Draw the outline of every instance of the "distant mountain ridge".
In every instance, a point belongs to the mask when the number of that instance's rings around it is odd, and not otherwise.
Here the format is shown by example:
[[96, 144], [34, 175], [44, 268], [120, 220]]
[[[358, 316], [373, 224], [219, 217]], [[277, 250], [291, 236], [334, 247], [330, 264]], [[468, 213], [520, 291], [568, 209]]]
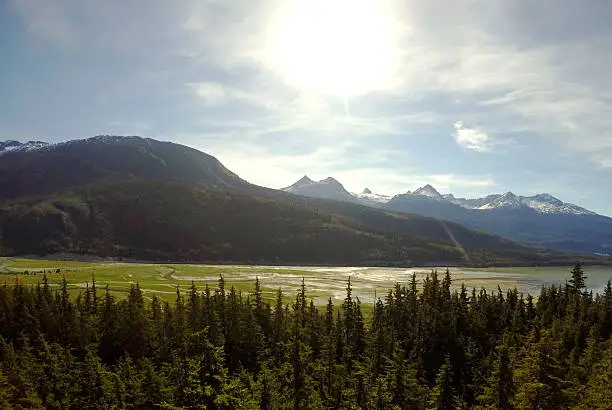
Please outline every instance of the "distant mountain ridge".
[[[105, 135], [55, 144], [4, 142], [0, 162], [0, 254], [59, 251], [98, 252], [115, 255], [133, 252], [144, 257], [204, 260], [209, 257], [261, 259], [270, 262], [271, 252], [278, 252], [279, 259], [305, 262], [330, 263], [413, 263], [525, 264], [537, 264], [569, 257], [543, 249], [521, 245], [495, 235], [573, 251], [610, 253], [604, 244], [612, 244], [606, 218], [589, 215], [544, 215], [524, 206], [516, 209], [469, 209], [451, 202], [431, 186], [390, 198], [366, 190], [354, 196], [331, 176], [318, 182], [306, 177], [282, 191], [251, 184], [229, 170], [215, 157], [183, 145], [146, 138]], [[334, 241], [343, 241], [337, 257], [331, 251]], [[553, 199], [542, 197], [551, 205], [560, 206]], [[576, 218], [585, 218], [586, 224], [577, 225]], [[222, 232], [231, 226], [233, 230], [226, 235]]]
[[[497, 236], [475, 231], [458, 224], [421, 216], [399, 213], [364, 205], [332, 177], [316, 182], [304, 177], [285, 192], [251, 184], [224, 167], [218, 159], [198, 150], [178, 144], [140, 137], [99, 136], [55, 144], [4, 143], [0, 160], [0, 255], [43, 254], [55, 252], [72, 252], [146, 259], [206, 261], [223, 260], [264, 263], [373, 264], [377, 266], [438, 264], [499, 265], [564, 263], [574, 256], [522, 245]], [[340, 201], [294, 194], [310, 190], [345, 199]]]
[[331, 199], [349, 202], [358, 202], [359, 199], [346, 190], [342, 184], [335, 179], [331, 177], [318, 181], [314, 181], [305, 175], [295, 183], [282, 189], [282, 191], [300, 195], [327, 199]]
[[[316, 182], [305, 175], [297, 182], [283, 190], [287, 192], [308, 196], [364, 203], [370, 206], [372, 202], [381, 203], [387, 203], [398, 199], [423, 198], [455, 204], [467, 209], [478, 210], [503, 209], [531, 209], [536, 212], [544, 214], [587, 215], [599, 215], [594, 212], [573, 204], [564, 202], [550, 194], [544, 193], [531, 196], [520, 196], [510, 192], [503, 194], [492, 194], [485, 197], [469, 199], [463, 198], [457, 198], [452, 194], [441, 194], [436, 188], [429, 184], [419, 188], [414, 191], [392, 196], [377, 194], [366, 188], [362, 193], [350, 193], [336, 180], [330, 177], [324, 180]], [[333, 181], [334, 189], [329, 189], [330, 181]]]
[[441, 201], [446, 201], [463, 207], [469, 209], [477, 210], [500, 209], [514, 209], [529, 208], [539, 213], [546, 214], [592, 215], [597, 215], [596, 213], [579, 206], [570, 203], [566, 203], [558, 199], [547, 193], [543, 193], [527, 197], [517, 195], [511, 192], [503, 194], [492, 194], [485, 197], [472, 199], [458, 198], [451, 194], [442, 195], [434, 188], [429, 184], [411, 193], [397, 195], [394, 197], [420, 196]]
[[[544, 193], [531, 196], [522, 196], [509, 192], [502, 194], [493, 194], [480, 198], [469, 199], [456, 197], [452, 194], [441, 194], [433, 185], [428, 184], [411, 192], [388, 196], [376, 194], [368, 189], [360, 194], [353, 194], [349, 201], [360, 203], [364, 205], [393, 211], [411, 213], [459, 223], [472, 228], [499, 235], [513, 240], [532, 243], [560, 250], [597, 254], [612, 254], [612, 218], [601, 215], [574, 204], [564, 202], [550, 194]], [[318, 190], [318, 185], [314, 184], [307, 190], [297, 190], [302, 195], [320, 198], [323, 194]], [[346, 201], [345, 194], [334, 196], [327, 192], [325, 198]]]

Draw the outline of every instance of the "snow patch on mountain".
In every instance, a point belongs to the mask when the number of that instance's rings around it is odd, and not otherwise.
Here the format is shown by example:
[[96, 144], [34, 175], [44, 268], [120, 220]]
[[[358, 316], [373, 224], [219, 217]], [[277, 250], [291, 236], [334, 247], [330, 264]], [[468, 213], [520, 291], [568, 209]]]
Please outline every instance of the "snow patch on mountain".
[[360, 193], [351, 193], [356, 197], [362, 200], [367, 201], [378, 203], [387, 203], [391, 198], [391, 196], [379, 194], [372, 192], [370, 189], [366, 188]]
[[527, 205], [522, 202], [520, 197], [511, 192], [508, 192], [488, 203], [479, 207], [473, 209], [479, 209], [483, 210], [504, 208], [505, 209], [518, 209], [527, 207]]
[[302, 178], [290, 186], [289, 185], [288, 187], [281, 189], [287, 192], [293, 192], [297, 191], [302, 187], [310, 185], [316, 183], [311, 179], [306, 175], [305, 174]]
[[509, 192], [482, 205], [470, 209], [490, 210], [488, 209], [514, 209], [529, 208], [541, 214], [555, 214], [578, 215], [595, 215], [597, 214], [586, 209], [570, 203], [565, 203], [549, 194], [544, 193], [529, 197], [519, 196]]
[[108, 145], [121, 144], [141, 146], [145, 146], [149, 143], [150, 139], [136, 136], [125, 136], [99, 135], [98, 136], [90, 137], [85, 139], [73, 140], [55, 143], [49, 143], [42, 141], [35, 141], [21, 142], [13, 140], [0, 141], [0, 155], [9, 152], [26, 152], [40, 150], [52, 150], [66, 146], [80, 145], [85, 144], [99, 144]]
[[415, 198], [436, 200], [437, 201], [444, 201], [459, 205], [465, 208], [475, 210], [510, 209], [518, 210], [521, 209], [531, 209], [541, 214], [589, 215], [596, 215], [598, 214], [573, 204], [565, 203], [549, 194], [544, 193], [528, 197], [520, 196], [510, 192], [503, 194], [494, 194], [481, 198], [465, 199], [467, 198], [458, 198], [451, 194], [446, 194], [442, 195], [432, 186], [428, 184], [412, 192], [408, 192], [399, 196], [405, 199]]
[[549, 194], [545, 193], [540, 194], [529, 197], [520, 196], [510, 192], [503, 194], [493, 194], [485, 197], [469, 199], [456, 197], [452, 194], [441, 194], [432, 185], [428, 184], [414, 191], [394, 196], [403, 200], [432, 200], [451, 203], [467, 209], [476, 210], [484, 210], [503, 209], [510, 210], [530, 209], [541, 214], [587, 215], [598, 215], [593, 212], [573, 204], [565, 203]]
[[23, 143], [18, 141], [12, 140], [6, 141], [0, 141], [0, 155], [9, 152], [26, 152], [40, 149], [51, 145], [42, 141], [30, 141]]
[[412, 193], [412, 195], [419, 196], [423, 196], [434, 199], [439, 200], [443, 200], [444, 198], [432, 185], [428, 184], [424, 186], [420, 188], [419, 188]]

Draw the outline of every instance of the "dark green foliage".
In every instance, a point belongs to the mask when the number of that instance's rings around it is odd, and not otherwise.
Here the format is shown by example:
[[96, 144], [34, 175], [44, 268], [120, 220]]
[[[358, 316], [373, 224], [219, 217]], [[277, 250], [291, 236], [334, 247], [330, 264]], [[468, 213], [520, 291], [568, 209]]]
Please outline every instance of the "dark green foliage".
[[503, 345], [497, 348], [497, 357], [494, 362], [491, 375], [483, 389], [483, 394], [478, 399], [479, 404], [484, 408], [504, 410], [510, 410], [515, 408], [513, 404], [515, 389], [512, 371], [510, 367], [510, 360], [507, 347]]
[[[409, 251], [400, 260], [388, 252], [397, 235], [378, 226], [375, 221], [360, 221], [345, 216], [322, 212], [311, 206], [224, 191], [208, 187], [197, 187], [167, 182], [125, 181], [113, 183], [103, 183], [44, 199], [19, 200], [0, 206], [0, 227], [3, 249], [10, 254], [36, 253], [41, 254], [65, 251], [154, 260], [237, 261], [254, 261], [304, 263], [423, 263], [434, 260], [460, 261], [463, 256], [447, 237], [440, 237], [429, 229], [437, 225], [430, 220], [399, 238], [400, 244]], [[477, 238], [491, 238], [501, 259], [512, 261], [529, 254], [531, 250], [482, 234], [473, 234]], [[400, 225], [404, 218], [385, 216]], [[465, 228], [457, 227], [455, 234], [460, 235]]]
[[155, 296], [149, 303], [137, 284], [124, 299], [113, 299], [108, 289], [100, 297], [93, 282], [76, 299], [68, 296], [65, 283], [53, 293], [44, 279], [42, 286], [5, 285], [0, 287], [0, 408], [99, 408], [234, 409], [238, 408], [289, 409], [347, 408], [384, 409], [594, 409], [610, 408], [610, 382], [612, 375], [612, 333], [606, 324], [612, 314], [611, 290], [595, 296], [575, 286], [544, 287], [536, 303], [513, 290], [492, 292], [450, 288], [451, 276], [432, 272], [419, 287], [415, 276], [407, 287], [399, 284], [376, 304], [368, 321], [363, 317], [361, 302], [352, 295], [352, 282], [347, 283], [345, 299], [335, 307], [331, 298], [326, 307], [316, 308], [304, 283], [289, 307], [279, 290], [273, 309], [262, 297], [259, 279], [248, 296], [226, 288], [222, 276], [216, 289], [198, 289], [194, 282], [186, 295], [177, 291], [175, 304], [162, 304]]
[[[57, 253], [62, 251], [153, 260], [224, 261], [388, 265], [421, 265], [428, 262], [448, 262], [475, 265], [501, 265], [566, 263], [570, 256], [521, 245], [453, 223], [405, 213], [401, 214], [351, 203], [298, 196], [250, 184], [227, 169], [214, 157], [183, 145], [137, 137], [100, 136], [61, 144], [45, 149], [26, 152], [6, 152], [0, 159], [0, 255]], [[503, 218], [504, 227], [522, 230], [523, 225], [510, 223]], [[606, 262], [606, 258], [591, 256], [590, 262]]]
[[579, 261], [574, 267], [571, 272], [571, 277], [568, 283], [569, 283], [570, 288], [574, 293], [578, 293], [584, 290], [585, 286], [586, 288], [585, 281], [586, 277], [583, 270], [582, 265]]
[[175, 143], [154, 140], [149, 138], [130, 137], [100, 136], [82, 140], [77, 140], [56, 146], [52, 149], [27, 152], [14, 152], [3, 156], [0, 162], [0, 199], [45, 194], [88, 183], [136, 177], [142, 179], [164, 181], [178, 181], [202, 185], [247, 189], [250, 185], [222, 165], [216, 158], [191, 148]]
[[[43, 254], [64, 251], [153, 260], [234, 261], [346, 264], [421, 264], [433, 261], [476, 264], [507, 264], [543, 262], [550, 259], [551, 255], [539, 255], [539, 251], [455, 225], [448, 224], [449, 231], [442, 229], [438, 221], [416, 216], [397, 215], [352, 204], [331, 205], [291, 196], [276, 198], [248, 195], [206, 186], [195, 186], [171, 182], [125, 181], [105, 182], [44, 198], [15, 200], [0, 205], [1, 250], [6, 254]], [[450, 231], [467, 253], [463, 253], [448, 235]], [[401, 247], [404, 251], [397, 253], [394, 248]]]
[[453, 376], [449, 358], [447, 358], [440, 369], [436, 378], [436, 382], [431, 394], [431, 397], [429, 403], [429, 407], [435, 409], [455, 409], [457, 406], [457, 402], [452, 383]]

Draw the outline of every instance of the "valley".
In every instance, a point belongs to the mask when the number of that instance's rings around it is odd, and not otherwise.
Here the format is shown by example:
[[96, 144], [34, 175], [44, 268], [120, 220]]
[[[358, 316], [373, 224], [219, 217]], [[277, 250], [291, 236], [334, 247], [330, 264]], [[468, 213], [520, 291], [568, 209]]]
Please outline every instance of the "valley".
[[2, 54], [0, 84], [0, 409], [417, 410], [612, 410], [612, 92], [612, 2], [504, 0], [366, 1], [339, 0], [223, 1], [7, 0], [0, 7]]
[[[61, 252], [166, 262], [366, 266], [523, 266], [570, 265], [579, 259], [588, 264], [609, 264], [607, 244], [612, 243], [612, 219], [588, 212], [545, 195], [529, 198], [491, 195], [477, 210], [456, 203], [460, 199], [440, 195], [431, 185], [391, 198], [378, 195], [367, 189], [358, 197], [346, 191], [340, 182], [330, 177], [316, 183], [306, 176], [282, 191], [251, 184], [225, 167], [217, 158], [183, 145], [146, 138], [103, 135], [55, 144], [6, 142], [0, 149], [0, 256], [45, 255]], [[508, 209], [505, 205], [510, 199], [517, 203]], [[536, 212], [532, 207], [536, 206], [549, 213]], [[492, 203], [504, 205], [491, 210]]]
[[[100, 292], [107, 284], [112, 294], [120, 298], [124, 298], [132, 285], [138, 284], [146, 299], [150, 300], [155, 295], [170, 302], [175, 301], [177, 288], [185, 295], [190, 290], [192, 281], [198, 291], [203, 291], [207, 285], [212, 292], [217, 287], [220, 275], [224, 278], [228, 290], [233, 287], [245, 297], [253, 291], [256, 278], [260, 280], [263, 298], [273, 304], [278, 288], [282, 290], [288, 304], [295, 297], [303, 280], [310, 298], [319, 306], [325, 305], [330, 297], [336, 305], [345, 298], [347, 282], [350, 277], [354, 295], [364, 304], [372, 304], [379, 298], [384, 299], [388, 291], [397, 284], [408, 285], [414, 273], [420, 288], [424, 277], [436, 269], [441, 279], [446, 268], [431, 268], [419, 267], [411, 268], [272, 266], [123, 263], [115, 262], [81, 262], [35, 259], [0, 258], [0, 283], [20, 283], [33, 285], [42, 282], [42, 272], [46, 271], [50, 285], [56, 288], [60, 286], [63, 277], [67, 279], [69, 291], [74, 295], [84, 291], [94, 278]], [[470, 295], [473, 287], [478, 291], [483, 288], [490, 292], [497, 292], [498, 285], [503, 291], [515, 288], [525, 295], [537, 296], [543, 285], [563, 285], [571, 267], [545, 267], [541, 268], [507, 267], [482, 269], [470, 268], [450, 268], [453, 290], [465, 285]], [[602, 293], [607, 281], [612, 279], [612, 267], [586, 267], [587, 277], [586, 284], [588, 289], [596, 293]]]

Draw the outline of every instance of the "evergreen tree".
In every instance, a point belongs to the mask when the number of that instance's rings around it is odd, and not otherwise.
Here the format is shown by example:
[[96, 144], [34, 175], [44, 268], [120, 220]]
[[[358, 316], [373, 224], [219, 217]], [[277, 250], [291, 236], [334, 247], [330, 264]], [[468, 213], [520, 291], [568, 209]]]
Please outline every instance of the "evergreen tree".
[[185, 299], [178, 288], [173, 304], [154, 296], [149, 303], [137, 283], [124, 295], [113, 297], [108, 287], [99, 301], [93, 279], [76, 297], [64, 278], [55, 292], [44, 275], [40, 286], [17, 282], [0, 286], [0, 408], [198, 408], [221, 409], [248, 408], [371, 408], [375, 409], [470, 408], [516, 409], [611, 408], [609, 389], [612, 375], [612, 287], [609, 283], [602, 295], [585, 292], [579, 280], [570, 280], [567, 286], [544, 286], [536, 302], [530, 295], [524, 297], [514, 289], [493, 292], [462, 289], [452, 292], [450, 271], [440, 281], [435, 271], [426, 277], [419, 292], [415, 274], [407, 286], [398, 284], [372, 306], [370, 321], [363, 317], [371, 312], [353, 293], [352, 282], [348, 281], [346, 298], [336, 310], [331, 297], [323, 310], [307, 297], [304, 282], [295, 295], [295, 304], [286, 304], [280, 288], [273, 306], [266, 302], [258, 279], [251, 294], [226, 290], [223, 276], [214, 292], [207, 287], [200, 294], [193, 283]]
[[433, 409], [453, 409], [457, 408], [457, 401], [454, 390], [452, 386], [452, 379], [453, 375], [450, 360], [447, 356], [436, 377], [436, 382], [431, 394], [429, 402], [429, 407]]
[[514, 379], [517, 385], [516, 406], [521, 409], [566, 408], [568, 401], [565, 390], [568, 386], [564, 378], [563, 370], [553, 352], [554, 347], [548, 333], [540, 337], [534, 332], [530, 336], [522, 351], [524, 355], [514, 373]]
[[571, 277], [569, 281], [569, 286], [571, 291], [576, 294], [582, 292], [586, 286], [585, 281], [586, 277], [583, 270], [581, 262], [577, 262], [571, 272]]
[[484, 387], [482, 395], [478, 397], [478, 402], [485, 408], [491, 409], [508, 410], [514, 409], [513, 400], [515, 389], [508, 351], [507, 347], [502, 345], [497, 348], [497, 352], [498, 356], [493, 364], [493, 371], [487, 383]]
[[419, 409], [424, 407], [424, 388], [418, 384], [416, 369], [410, 367], [406, 359], [404, 351], [396, 351], [388, 373], [388, 380], [386, 384], [391, 395], [391, 404], [402, 409]]
[[612, 348], [608, 348], [602, 355], [603, 359], [598, 361], [589, 377], [584, 390], [581, 394], [575, 408], [582, 410], [601, 409], [608, 409], [612, 408], [612, 396], [610, 392], [612, 377]]
[[9, 382], [8, 378], [3, 374], [2, 369], [0, 369], [0, 409], [8, 409], [12, 408], [11, 403], [13, 387]]

